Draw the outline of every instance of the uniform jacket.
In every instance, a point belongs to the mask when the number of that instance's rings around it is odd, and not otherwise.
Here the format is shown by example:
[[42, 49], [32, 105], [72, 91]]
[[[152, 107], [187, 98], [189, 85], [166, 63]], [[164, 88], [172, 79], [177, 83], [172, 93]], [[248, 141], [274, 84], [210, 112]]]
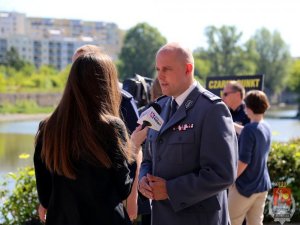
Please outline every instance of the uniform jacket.
[[[166, 179], [169, 199], [160, 201], [152, 201], [152, 217], [153, 225], [197, 225], [225, 225], [229, 224], [229, 219], [227, 205], [227, 194], [226, 190], [234, 181], [236, 176], [237, 160], [237, 142], [232, 120], [229, 110], [219, 98], [205, 89], [198, 85], [188, 96], [169, 121], [164, 123], [160, 131], [149, 130], [144, 158], [141, 167], [140, 178], [149, 173]], [[162, 108], [161, 116], [166, 122], [170, 109], [171, 97], [164, 97], [158, 101]]]
[[135, 129], [137, 127], [138, 113], [137, 107], [133, 97], [131, 94], [126, 91], [122, 89], [121, 91], [122, 97], [122, 99], [120, 107], [121, 115], [124, 122], [130, 133], [132, 133]]
[[[119, 166], [106, 169], [100, 166], [92, 165], [84, 160], [80, 160], [74, 163], [76, 170], [77, 179], [73, 180], [48, 171], [44, 163], [41, 158], [42, 142], [42, 134], [39, 134], [37, 141], [34, 156], [34, 162], [38, 194], [39, 200], [43, 207], [47, 208], [47, 216], [46, 225], [130, 225], [131, 223], [122, 203], [123, 200], [127, 198], [131, 190], [132, 180], [129, 175], [129, 170], [127, 162], [123, 157], [115, 157], [120, 153], [111, 139], [107, 139], [108, 144], [107, 148], [114, 148], [113, 155], [108, 154], [114, 163], [118, 162]], [[116, 123], [111, 126], [120, 126], [121, 136], [125, 131], [125, 125], [120, 121]]]
[[[131, 134], [135, 129], [137, 127], [138, 113], [137, 107], [134, 99], [132, 95], [126, 91], [122, 89], [121, 88], [122, 100], [121, 98], [120, 113], [121, 117], [126, 126], [128, 132]], [[129, 164], [130, 173], [130, 177], [133, 178], [134, 178], [137, 166], [136, 164], [131, 164], [130, 166]]]

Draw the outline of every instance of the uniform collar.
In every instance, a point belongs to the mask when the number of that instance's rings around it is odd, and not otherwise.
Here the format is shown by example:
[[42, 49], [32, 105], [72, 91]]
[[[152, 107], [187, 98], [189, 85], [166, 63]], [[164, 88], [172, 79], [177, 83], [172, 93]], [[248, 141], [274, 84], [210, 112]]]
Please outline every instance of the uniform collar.
[[[178, 108], [180, 107], [188, 96], [197, 85], [197, 81], [193, 80], [195, 81], [190, 85], [188, 89], [182, 93], [182, 94], [175, 98], [176, 103], [178, 104]], [[172, 101], [174, 98], [175, 97], [172, 97]]]

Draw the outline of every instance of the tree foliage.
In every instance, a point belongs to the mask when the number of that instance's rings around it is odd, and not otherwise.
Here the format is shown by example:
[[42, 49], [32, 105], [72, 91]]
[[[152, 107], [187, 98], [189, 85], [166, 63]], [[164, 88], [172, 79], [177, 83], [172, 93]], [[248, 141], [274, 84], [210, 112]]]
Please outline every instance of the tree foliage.
[[232, 75], [239, 74], [245, 71], [245, 67], [243, 57], [243, 53], [242, 49], [240, 45], [240, 40], [242, 33], [237, 31], [237, 29], [233, 26], [222, 26], [220, 29], [214, 26], [210, 26], [206, 28], [205, 33], [207, 37], [208, 47], [207, 51], [202, 51], [202, 57], [211, 62], [211, 68], [210, 75]]
[[21, 69], [19, 71], [11, 67], [4, 66], [0, 66], [0, 92], [4, 93], [7, 92], [51, 92], [62, 91], [65, 85], [68, 75], [70, 69], [70, 65], [63, 70], [59, 72], [55, 69], [53, 67], [44, 65], [37, 69], [32, 65], [28, 64]]
[[288, 67], [289, 69], [291, 59], [289, 49], [281, 37], [280, 33], [275, 30], [272, 34], [268, 29], [263, 28], [258, 30], [252, 39], [254, 43], [254, 47], [257, 52], [258, 56], [256, 63], [257, 64], [257, 68], [256, 72], [265, 74], [265, 88], [269, 91], [275, 93], [279, 93], [283, 88], [284, 82], [283, 82], [288, 73]]
[[[207, 77], [210, 73], [211, 69], [211, 63], [205, 56], [205, 50], [202, 48], [198, 48], [200, 49], [196, 49], [193, 54], [194, 58], [194, 73], [196, 77], [197, 78], [203, 82], [205, 81]], [[201, 56], [204, 55], [203, 57]]]
[[[300, 93], [298, 78], [299, 72], [298, 60], [292, 66], [288, 47], [281, 37], [279, 32], [276, 31], [272, 33], [264, 28], [259, 30], [245, 43], [241, 43], [242, 32], [240, 32], [233, 26], [223, 26], [219, 28], [212, 26], [208, 26], [205, 31], [208, 47], [206, 48], [199, 48], [194, 51], [195, 65], [195, 75], [197, 79], [204, 82], [207, 76], [238, 75], [265, 74], [265, 88], [268, 93], [273, 94], [278, 94], [288, 85], [290, 89]], [[0, 67], [0, 92], [28, 91], [61, 91], [65, 84], [70, 67], [68, 67], [63, 71], [59, 72], [50, 67], [44, 66], [37, 70], [33, 64], [27, 63], [21, 60], [16, 49], [12, 48], [6, 54], [5, 59]], [[158, 30], [146, 23], [140, 23], [135, 26], [126, 32], [122, 49], [117, 63], [121, 81], [125, 78], [134, 76], [135, 73], [149, 77], [153, 77], [155, 73], [155, 55], [158, 49], [166, 43], [166, 38], [162, 36]]]
[[3, 61], [5, 62], [3, 64], [9, 67], [11, 67], [17, 70], [19, 70], [23, 68], [27, 63], [23, 60], [21, 59], [17, 50], [13, 47], [11, 47], [6, 53]]
[[297, 115], [299, 119], [300, 117], [300, 59], [296, 59], [292, 64], [290, 72], [287, 79], [287, 84], [290, 90], [296, 93], [298, 93], [298, 113]]
[[[6, 225], [34, 224], [39, 224], [37, 208], [38, 204], [38, 198], [36, 190], [36, 184], [34, 168], [30, 167], [25, 167], [20, 169], [15, 173], [9, 173], [6, 178], [5, 181], [0, 183], [1, 188], [0, 191], [0, 201], [1, 205], [0, 212], [0, 223]], [[14, 181], [15, 185], [11, 194], [8, 187], [10, 178]]]
[[287, 79], [287, 83], [290, 89], [295, 92], [298, 93], [300, 93], [300, 59], [296, 59], [298, 60], [293, 61], [289, 75]]
[[124, 42], [119, 58], [120, 61], [118, 67], [119, 67], [120, 79], [133, 76], [136, 73], [148, 77], [153, 77], [155, 72], [155, 55], [157, 51], [160, 47], [166, 43], [166, 38], [162, 36], [156, 28], [152, 27], [146, 23], [139, 23], [128, 31], [125, 36]]
[[[210, 75], [216, 76], [229, 75], [242, 75], [265, 74], [264, 84], [266, 91], [273, 94], [278, 94], [282, 91], [286, 84], [285, 82], [290, 66], [291, 59], [289, 49], [281, 37], [279, 32], [276, 31], [272, 33], [264, 28], [259, 30], [245, 43], [241, 43], [242, 33], [237, 31], [236, 27], [230, 26], [223, 26], [219, 28], [212, 26], [206, 28], [205, 33], [208, 45], [207, 49], [201, 48], [194, 51], [195, 61], [195, 74], [199, 74], [199, 76], [205, 78]], [[287, 84], [291, 85], [291, 81]], [[201, 73], [201, 66], [203, 70]]]

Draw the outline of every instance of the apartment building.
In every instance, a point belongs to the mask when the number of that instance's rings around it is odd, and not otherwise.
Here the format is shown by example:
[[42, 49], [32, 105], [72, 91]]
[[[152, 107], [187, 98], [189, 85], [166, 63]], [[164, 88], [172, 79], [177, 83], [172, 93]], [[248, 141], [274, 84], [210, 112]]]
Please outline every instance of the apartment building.
[[38, 18], [26, 17], [26, 14], [15, 12], [0, 12], [0, 62], [3, 62], [6, 52], [13, 47], [17, 50], [21, 58], [32, 63], [38, 67], [45, 64], [52, 65], [58, 69], [62, 69], [71, 62], [72, 55], [77, 48], [85, 44], [94, 44], [98, 46], [110, 55], [114, 59], [116, 60], [121, 48], [121, 40], [120, 31], [116, 24], [103, 22], [89, 21], [63, 19], [45, 18]]

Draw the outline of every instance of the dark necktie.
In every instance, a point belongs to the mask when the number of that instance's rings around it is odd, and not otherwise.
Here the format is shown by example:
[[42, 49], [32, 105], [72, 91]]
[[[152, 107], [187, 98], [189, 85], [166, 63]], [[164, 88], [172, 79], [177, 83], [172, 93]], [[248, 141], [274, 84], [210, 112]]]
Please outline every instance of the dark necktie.
[[169, 119], [173, 116], [177, 109], [178, 104], [177, 103], [174, 98], [171, 103], [171, 109]]

